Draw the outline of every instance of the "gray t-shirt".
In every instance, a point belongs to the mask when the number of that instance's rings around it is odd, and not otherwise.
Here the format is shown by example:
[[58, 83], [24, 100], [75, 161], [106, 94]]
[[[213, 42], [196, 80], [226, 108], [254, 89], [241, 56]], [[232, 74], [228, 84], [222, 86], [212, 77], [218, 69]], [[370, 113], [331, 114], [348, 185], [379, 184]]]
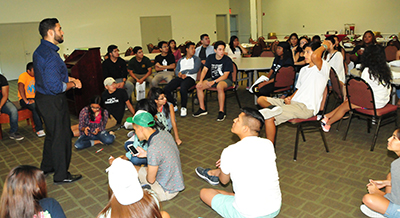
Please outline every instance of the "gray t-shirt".
[[148, 165], [154, 166], [158, 166], [158, 169], [156, 177], [156, 181], [162, 186], [164, 190], [172, 193], [180, 191], [184, 189], [184, 184], [179, 151], [175, 142], [171, 134], [166, 131], [157, 131], [151, 135], [148, 141], [149, 146], [147, 152], [148, 152], [147, 157]]
[[392, 185], [391, 193], [386, 194], [385, 197], [393, 203], [399, 205], [400, 205], [400, 158], [397, 159], [391, 163], [391, 187]]

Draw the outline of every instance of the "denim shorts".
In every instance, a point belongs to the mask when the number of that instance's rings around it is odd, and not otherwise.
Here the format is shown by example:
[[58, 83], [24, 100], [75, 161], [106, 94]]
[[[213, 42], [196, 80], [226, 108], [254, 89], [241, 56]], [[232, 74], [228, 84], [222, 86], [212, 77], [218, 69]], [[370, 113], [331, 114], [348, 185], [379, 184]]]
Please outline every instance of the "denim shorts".
[[[234, 203], [235, 196], [219, 194], [216, 194], [212, 200], [211, 205], [212, 209], [214, 210], [223, 217], [246, 218], [238, 212], [233, 206], [233, 201]], [[277, 211], [268, 215], [259, 217], [260, 218], [271, 218], [275, 217], [279, 214], [280, 210], [279, 208]]]
[[390, 202], [388, 207], [384, 215], [385, 217], [392, 218], [400, 217], [400, 205], [395, 204], [391, 202]]

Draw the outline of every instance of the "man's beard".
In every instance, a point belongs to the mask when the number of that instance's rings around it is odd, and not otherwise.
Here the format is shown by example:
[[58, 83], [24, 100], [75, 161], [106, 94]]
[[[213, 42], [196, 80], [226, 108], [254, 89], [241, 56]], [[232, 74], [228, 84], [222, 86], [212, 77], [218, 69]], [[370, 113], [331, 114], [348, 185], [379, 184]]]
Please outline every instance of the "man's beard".
[[63, 40], [62, 36], [55, 35], [54, 40], [61, 44], [62, 42], [63, 44], [64, 38]]

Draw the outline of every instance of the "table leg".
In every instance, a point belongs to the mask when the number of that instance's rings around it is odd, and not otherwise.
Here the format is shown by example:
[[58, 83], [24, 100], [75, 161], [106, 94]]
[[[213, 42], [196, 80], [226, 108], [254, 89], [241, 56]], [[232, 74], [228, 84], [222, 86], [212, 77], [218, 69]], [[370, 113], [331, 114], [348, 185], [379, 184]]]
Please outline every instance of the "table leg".
[[[250, 88], [251, 86], [251, 85], [255, 83], [255, 82], [258, 78], [258, 74], [257, 70], [254, 70], [253, 73], [253, 80], [249, 86]], [[254, 104], [257, 105], [257, 97], [258, 96], [254, 95]]]
[[392, 95], [391, 93], [392, 100], [392, 104], [395, 105], [397, 104], [396, 100], [397, 90], [395, 85], [392, 85]]

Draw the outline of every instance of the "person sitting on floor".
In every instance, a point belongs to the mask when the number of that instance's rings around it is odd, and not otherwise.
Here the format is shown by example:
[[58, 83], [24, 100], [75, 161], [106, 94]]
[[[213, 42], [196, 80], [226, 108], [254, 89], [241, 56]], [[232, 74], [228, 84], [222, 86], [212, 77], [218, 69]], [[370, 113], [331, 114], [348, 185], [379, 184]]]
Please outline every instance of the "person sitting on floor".
[[[366, 83], [370, 85], [374, 95], [375, 105], [376, 109], [384, 108], [390, 99], [392, 73], [386, 62], [386, 58], [383, 47], [379, 45], [371, 45], [365, 48], [361, 61], [361, 77]], [[329, 132], [331, 125], [342, 118], [350, 109], [349, 103], [347, 98], [342, 104], [328, 114], [325, 114], [325, 117], [321, 120], [321, 124], [325, 132]], [[351, 108], [360, 108], [360, 107], [351, 103]]]
[[108, 119], [108, 111], [101, 107], [102, 101], [100, 96], [95, 96], [90, 100], [90, 105], [82, 109], [79, 115], [79, 128], [80, 136], [75, 143], [75, 147], [78, 149], [82, 149], [90, 147], [100, 143], [103, 144], [109, 144], [113, 143], [116, 137], [114, 133], [106, 130], [105, 129]]
[[187, 114], [187, 110], [188, 90], [196, 84], [197, 74], [201, 66], [201, 60], [196, 56], [194, 56], [195, 49], [195, 45], [192, 41], [186, 44], [186, 55], [177, 62], [177, 66], [175, 70], [176, 77], [169, 83], [165, 86], [164, 91], [166, 95], [168, 102], [170, 102], [174, 105], [174, 109], [178, 110], [175, 100], [173, 96], [173, 91], [180, 87], [181, 105], [181, 112], [180, 116], [184, 118]]
[[173, 79], [174, 75], [175, 65], [176, 67], [175, 59], [174, 55], [171, 53], [169, 53], [169, 49], [168, 45], [166, 41], [162, 41], [158, 43], [158, 47], [160, 48], [161, 52], [161, 54], [157, 55], [155, 58], [155, 69], [157, 72], [152, 80], [151, 85], [153, 87], [158, 87], [159, 83], [163, 80], [164, 80], [168, 83]]
[[183, 179], [181, 163], [179, 151], [173, 137], [166, 131], [160, 131], [155, 129], [155, 121], [153, 116], [149, 113], [145, 111], [139, 110], [131, 120], [135, 133], [140, 141], [146, 140], [148, 144], [148, 150], [146, 151], [140, 147], [137, 147], [138, 155], [139, 158], [147, 158], [147, 167], [135, 166], [139, 173], [139, 179], [142, 184], [149, 184], [151, 188], [157, 195], [161, 201], [166, 201], [171, 199], [178, 195], [178, 193], [184, 189], [184, 181]]
[[[205, 65], [202, 70], [199, 83], [196, 86], [199, 103], [200, 107], [197, 112], [193, 114], [193, 117], [197, 117], [208, 114], [204, 101], [204, 91], [212, 87], [217, 88], [218, 94], [219, 111], [217, 121], [223, 121], [226, 116], [224, 109], [225, 103], [225, 93], [224, 89], [232, 85], [233, 84], [231, 72], [233, 72], [233, 64], [231, 58], [225, 55], [224, 54], [226, 44], [222, 41], [217, 41], [214, 45], [214, 49], [216, 53], [209, 56], [207, 58]], [[211, 78], [204, 80], [208, 70], [212, 71], [211, 72]]]
[[[225, 148], [216, 164], [218, 168], [214, 170], [206, 169], [199, 167], [195, 169], [196, 174], [211, 184], [216, 185], [220, 182], [226, 185], [231, 179], [234, 193], [216, 189], [204, 188], [200, 191], [200, 199], [223, 217], [274, 217], [278, 215], [280, 210], [282, 197], [279, 185], [279, 178], [275, 160], [276, 158], [274, 147], [270, 140], [258, 137], [263, 126], [264, 119], [261, 113], [255, 109], [249, 108], [243, 108], [238, 117], [234, 120], [231, 131], [239, 137], [240, 141]], [[242, 156], [245, 151], [251, 151], [252, 155], [252, 163], [253, 167], [245, 165], [236, 158]], [[254, 187], [248, 184], [250, 182], [262, 182], [263, 188], [254, 191]]]
[[170, 217], [168, 213], [160, 210], [160, 205], [156, 195], [152, 190], [144, 189], [143, 190], [138, 180], [138, 174], [133, 165], [129, 161], [119, 158], [110, 157], [109, 162], [111, 166], [105, 170], [108, 172], [109, 187], [112, 192], [108, 203], [98, 215], [97, 218], [126, 217], [155, 218], [168, 218]]
[[[370, 217], [383, 217], [396, 218], [400, 217], [400, 159], [398, 158], [391, 163], [391, 167], [390, 171], [385, 180], [374, 180], [370, 179], [368, 185], [367, 183], [368, 194], [364, 195], [362, 201], [364, 204], [360, 206], [361, 211], [366, 215]], [[393, 134], [388, 140], [387, 146], [387, 150], [395, 152], [397, 156], [400, 156], [400, 129], [396, 129]], [[385, 188], [385, 192], [381, 191], [382, 188]]]
[[290, 96], [283, 99], [271, 98], [262, 96], [257, 99], [257, 103], [263, 108], [261, 111], [265, 119], [266, 131], [266, 137], [273, 142], [275, 141], [276, 126], [291, 119], [297, 118], [306, 119], [316, 115], [319, 111], [324, 92], [329, 78], [330, 66], [327, 62], [322, 59], [322, 53], [332, 44], [329, 40], [325, 40], [321, 47], [319, 43], [310, 43], [305, 46], [305, 61], [310, 64], [302, 68], [296, 85], [297, 90]]
[[36, 111], [35, 94], [35, 82], [34, 73], [33, 62], [29, 62], [26, 67], [26, 72], [23, 73], [19, 76], [18, 81], [18, 96], [21, 107], [29, 109], [32, 113], [33, 121], [35, 125], [35, 127], [36, 133], [38, 137], [42, 137], [46, 135], [43, 129], [43, 122], [37, 110]]

